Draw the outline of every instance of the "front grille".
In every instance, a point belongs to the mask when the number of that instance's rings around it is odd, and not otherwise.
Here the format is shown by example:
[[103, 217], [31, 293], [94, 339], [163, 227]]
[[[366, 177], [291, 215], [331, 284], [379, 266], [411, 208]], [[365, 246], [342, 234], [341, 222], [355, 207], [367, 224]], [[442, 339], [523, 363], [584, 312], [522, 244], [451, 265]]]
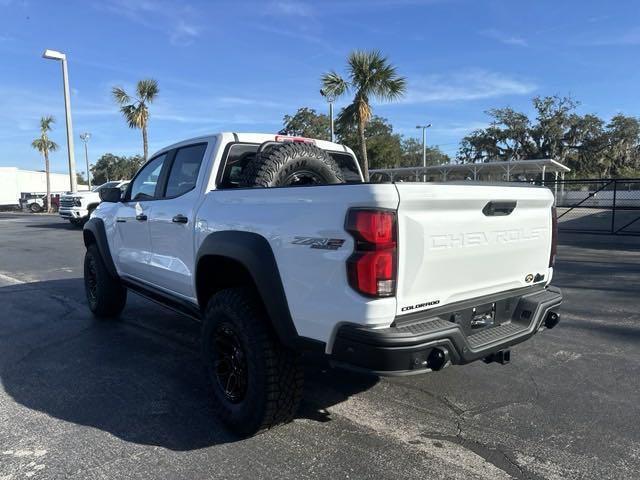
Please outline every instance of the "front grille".
[[61, 199], [60, 202], [60, 206], [63, 207], [73, 207], [74, 205], [74, 200], [72, 199]]

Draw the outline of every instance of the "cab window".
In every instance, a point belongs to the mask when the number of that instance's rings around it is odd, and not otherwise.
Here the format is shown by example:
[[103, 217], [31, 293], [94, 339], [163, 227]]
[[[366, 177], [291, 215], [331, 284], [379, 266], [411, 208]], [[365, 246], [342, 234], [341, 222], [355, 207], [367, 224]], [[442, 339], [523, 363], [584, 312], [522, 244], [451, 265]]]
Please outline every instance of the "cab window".
[[132, 201], [151, 200], [156, 198], [157, 193], [156, 191], [162, 168], [167, 157], [166, 153], [153, 159], [143, 167], [133, 181], [129, 197]]

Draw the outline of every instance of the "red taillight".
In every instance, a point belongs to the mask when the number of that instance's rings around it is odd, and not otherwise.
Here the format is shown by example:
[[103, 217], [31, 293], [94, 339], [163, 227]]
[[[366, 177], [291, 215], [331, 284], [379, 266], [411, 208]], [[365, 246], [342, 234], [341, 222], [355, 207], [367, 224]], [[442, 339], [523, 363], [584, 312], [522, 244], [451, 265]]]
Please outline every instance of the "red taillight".
[[558, 233], [557, 214], [556, 207], [552, 207], [552, 232], [551, 247], [549, 263], [549, 267], [553, 267], [555, 263], [557, 252]]
[[348, 212], [345, 229], [355, 238], [355, 245], [354, 252], [347, 262], [348, 279], [352, 288], [365, 295], [377, 297], [386, 297], [395, 295], [397, 264], [396, 216], [395, 211], [366, 209], [353, 209]]

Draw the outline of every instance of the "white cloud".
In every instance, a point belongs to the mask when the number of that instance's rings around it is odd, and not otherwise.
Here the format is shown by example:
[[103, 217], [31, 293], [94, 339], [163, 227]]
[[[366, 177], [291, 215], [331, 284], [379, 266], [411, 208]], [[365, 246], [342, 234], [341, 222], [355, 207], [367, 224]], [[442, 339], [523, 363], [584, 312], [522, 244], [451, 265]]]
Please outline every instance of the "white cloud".
[[483, 35], [487, 37], [495, 40], [501, 43], [508, 45], [526, 47], [528, 46], [528, 42], [522, 37], [514, 35], [494, 29], [490, 29], [479, 32]]
[[173, 45], [180, 46], [186, 46], [191, 44], [200, 33], [200, 29], [193, 25], [187, 23], [183, 20], [179, 20], [177, 24], [174, 28], [170, 35], [170, 41]]
[[288, 0], [282, 0], [280, 1], [276, 1], [270, 2], [267, 8], [267, 14], [302, 17], [313, 17], [316, 11], [308, 4], [300, 2]]
[[537, 87], [534, 83], [503, 74], [484, 70], [475, 70], [447, 75], [431, 75], [417, 79], [409, 83], [407, 96], [400, 103], [419, 103], [457, 101], [466, 101], [498, 97], [509, 95], [525, 95], [534, 91]]
[[170, 44], [177, 46], [188, 46], [201, 34], [201, 29], [193, 21], [196, 15], [193, 9], [188, 6], [173, 3], [162, 0], [106, 0], [95, 5], [96, 9], [101, 9], [125, 18], [132, 22], [142, 25], [147, 28], [168, 33]]
[[282, 104], [272, 101], [267, 100], [250, 98], [242, 97], [236, 97], [229, 96], [225, 97], [219, 97], [217, 101], [223, 104], [230, 105], [239, 105], [248, 106], [267, 107], [278, 108], [282, 107]]
[[603, 36], [592, 38], [579, 43], [582, 45], [587, 46], [631, 46], [640, 45], [640, 26], [623, 33], [607, 36]]

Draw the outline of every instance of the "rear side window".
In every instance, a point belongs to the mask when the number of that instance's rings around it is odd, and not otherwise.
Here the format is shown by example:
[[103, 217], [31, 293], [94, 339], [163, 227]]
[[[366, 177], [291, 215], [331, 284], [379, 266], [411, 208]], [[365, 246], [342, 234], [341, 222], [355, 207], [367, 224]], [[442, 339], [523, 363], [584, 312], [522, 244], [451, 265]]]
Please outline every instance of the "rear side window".
[[[219, 183], [219, 189], [237, 188], [239, 186], [243, 171], [248, 162], [254, 158], [259, 146], [255, 144], [234, 144], [229, 148], [222, 176]], [[362, 180], [357, 168], [357, 161], [354, 157], [347, 153], [328, 151], [341, 169], [347, 183], [362, 183]]]
[[176, 152], [168, 178], [165, 194], [168, 198], [180, 196], [196, 187], [195, 186], [207, 144], [199, 144], [180, 148]]
[[222, 177], [219, 183], [219, 188], [236, 188], [239, 186], [244, 168], [250, 160], [254, 158], [259, 146], [255, 144], [234, 144], [229, 148]]
[[349, 183], [363, 183], [357, 168], [357, 160], [351, 155], [347, 153], [333, 152], [328, 152], [331, 156], [336, 162], [342, 171], [346, 182]]

